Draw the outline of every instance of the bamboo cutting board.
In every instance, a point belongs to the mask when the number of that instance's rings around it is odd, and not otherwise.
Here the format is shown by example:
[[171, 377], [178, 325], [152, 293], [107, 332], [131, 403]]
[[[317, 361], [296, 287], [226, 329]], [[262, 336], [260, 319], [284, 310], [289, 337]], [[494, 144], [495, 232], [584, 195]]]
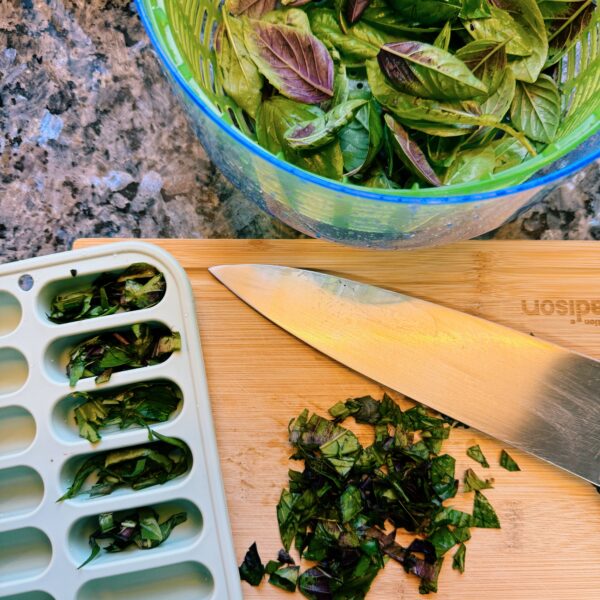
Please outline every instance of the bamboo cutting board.
[[[549, 340], [600, 359], [600, 246], [593, 242], [469, 242], [443, 248], [400, 253], [386, 253], [345, 248], [313, 240], [161, 240], [155, 242], [176, 256], [190, 277], [194, 291], [233, 536], [240, 563], [250, 543], [256, 540], [263, 562], [274, 559], [280, 546], [275, 509], [289, 467], [299, 466], [288, 461], [287, 424], [305, 408], [323, 414], [337, 401], [370, 393], [380, 398], [383, 388], [340, 365], [287, 334], [250, 309], [210, 276], [206, 267], [219, 264], [260, 262], [318, 269], [397, 290], [481, 316]], [[466, 574], [451, 570], [451, 555], [445, 560], [437, 596], [440, 600], [582, 600], [600, 598], [600, 495], [587, 483], [515, 450], [511, 452], [523, 471], [511, 474], [497, 465], [502, 444], [472, 430], [455, 430], [443, 449], [457, 458], [457, 477], [471, 466], [480, 476], [495, 477], [495, 488], [484, 492], [496, 509], [502, 525], [502, 530], [472, 529], [473, 537], [467, 544]], [[374, 582], [369, 598], [382, 600], [419, 598], [416, 579], [391, 562]], [[264, 583], [258, 590], [243, 583], [246, 598], [290, 598], [289, 594]], [[466, 448], [479, 442], [492, 467], [485, 470], [465, 456]], [[458, 494], [453, 506], [471, 511], [472, 494]], [[78, 249], [111, 240], [78, 240]]]

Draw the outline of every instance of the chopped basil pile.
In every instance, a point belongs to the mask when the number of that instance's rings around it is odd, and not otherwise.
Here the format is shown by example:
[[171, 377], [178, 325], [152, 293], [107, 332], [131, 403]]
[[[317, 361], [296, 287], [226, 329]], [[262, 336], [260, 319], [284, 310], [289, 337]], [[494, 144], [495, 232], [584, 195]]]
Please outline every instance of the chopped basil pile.
[[165, 283], [164, 276], [154, 267], [145, 263], [136, 263], [131, 265], [123, 272], [119, 274], [105, 273], [101, 275], [90, 284], [88, 288], [58, 294], [51, 300], [49, 319], [56, 323], [64, 323], [113, 314], [119, 311], [129, 311], [151, 307], [159, 302], [165, 294]]
[[175, 527], [187, 520], [187, 514], [183, 512], [177, 513], [160, 523], [158, 513], [152, 508], [141, 508], [118, 518], [114, 513], [103, 513], [98, 516], [98, 527], [89, 537], [89, 544], [92, 549], [90, 556], [77, 568], [81, 568], [97, 557], [101, 550], [110, 553], [120, 552], [132, 545], [136, 545], [139, 549], [151, 549], [160, 545], [168, 538]]
[[[464, 492], [474, 491], [473, 508], [471, 514], [448, 506], [445, 502], [456, 497], [459, 486], [455, 473], [455, 458], [441, 452], [443, 442], [458, 423], [440, 415], [434, 415], [419, 404], [405, 411], [387, 394], [380, 402], [368, 396], [336, 404], [330, 410], [331, 420], [304, 411], [289, 424], [289, 440], [294, 450], [291, 459], [304, 462], [300, 470], [289, 470], [289, 486], [282, 491], [276, 510], [283, 549], [276, 560], [263, 565], [255, 543], [251, 546], [240, 568], [240, 577], [253, 585], [260, 585], [266, 572], [270, 583], [289, 591], [299, 590], [308, 600], [358, 600], [365, 597], [373, 580], [389, 558], [400, 563], [405, 571], [419, 577], [421, 594], [437, 591], [439, 572], [446, 555], [453, 549], [452, 566], [461, 572], [465, 569], [466, 545], [472, 527], [501, 528], [498, 516], [481, 490], [491, 488], [494, 480], [481, 480], [471, 468], [464, 474]], [[357, 423], [372, 425], [374, 437], [371, 445], [364, 447], [353, 432], [340, 424], [351, 415]], [[315, 563], [301, 573], [288, 553], [293, 544], [302, 559]], [[412, 542], [406, 548], [395, 541], [398, 529], [414, 535]]]
[[131, 385], [123, 389], [92, 393], [80, 392], [75, 392], [66, 397], [66, 401], [77, 403], [74, 409], [74, 415], [79, 431], [79, 435], [93, 443], [98, 442], [101, 437], [99, 430], [111, 426], [117, 426], [121, 429], [125, 429], [135, 425], [146, 427], [151, 423], [167, 421], [169, 417], [176, 409], [182, 397], [180, 390], [175, 384], [168, 382], [152, 382]]
[[589, 23], [596, 7], [593, 0], [306, 0], [293, 2], [273, 0], [225, 0], [216, 46], [221, 86], [230, 99], [240, 107], [258, 143], [272, 153], [297, 166], [328, 178], [379, 188], [406, 188], [439, 186], [480, 180], [519, 164], [555, 141], [569, 91], [559, 87], [560, 61]]
[[104, 333], [85, 340], [77, 345], [70, 351], [67, 372], [72, 387], [83, 377], [96, 376], [96, 383], [103, 383], [109, 380], [113, 372], [138, 368], [158, 364], [165, 361], [173, 352], [181, 349], [181, 341], [179, 332], [172, 332], [167, 328], [163, 326], [143, 324], [134, 324], [129, 331]]
[[[126, 486], [139, 490], [156, 485], [160, 485], [183, 475], [189, 470], [192, 464], [192, 455], [187, 445], [179, 439], [165, 436], [149, 429], [149, 437], [157, 441], [133, 447], [104, 452], [95, 453], [85, 460], [74, 475], [71, 485], [59, 501], [72, 498], [81, 493], [88, 493], [90, 497], [95, 497], [108, 495], [118, 488]], [[82, 492], [82, 488], [90, 476], [95, 476], [95, 484]]]

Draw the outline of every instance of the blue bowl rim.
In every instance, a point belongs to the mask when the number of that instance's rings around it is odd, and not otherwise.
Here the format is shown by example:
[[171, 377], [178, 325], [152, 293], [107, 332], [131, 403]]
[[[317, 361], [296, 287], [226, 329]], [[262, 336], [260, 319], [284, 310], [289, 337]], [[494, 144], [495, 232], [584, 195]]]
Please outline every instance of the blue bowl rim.
[[144, 5], [144, 0], [134, 0], [141, 21], [162, 64], [184, 92], [202, 113], [216, 125], [252, 153], [278, 168], [313, 184], [337, 193], [349, 195], [366, 200], [391, 203], [428, 205], [447, 204], [462, 204], [497, 199], [550, 185], [581, 170], [600, 157], [600, 148], [555, 172], [538, 178], [532, 178], [519, 185], [476, 194], [428, 197], [386, 194], [381, 194], [359, 186], [337, 182], [306, 171], [278, 158], [245, 136], [239, 129], [220, 118], [197, 96], [163, 49], [155, 33]]

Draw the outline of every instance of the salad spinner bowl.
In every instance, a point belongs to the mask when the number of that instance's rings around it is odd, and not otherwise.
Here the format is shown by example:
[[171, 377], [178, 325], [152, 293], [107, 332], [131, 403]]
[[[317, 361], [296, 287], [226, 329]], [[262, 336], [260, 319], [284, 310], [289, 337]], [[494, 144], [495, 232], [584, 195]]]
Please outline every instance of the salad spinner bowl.
[[592, 21], [561, 63], [561, 84], [565, 105], [557, 140], [536, 157], [510, 169], [480, 181], [438, 188], [402, 190], [376, 190], [327, 179], [301, 169], [276, 157], [258, 145], [241, 111], [222, 91], [215, 53], [216, 32], [221, 21], [222, 2], [218, 0], [135, 0], [141, 18], [172, 87], [183, 105], [193, 128], [211, 159], [232, 183], [262, 209], [294, 228], [310, 236], [356, 246], [394, 249], [432, 246], [475, 237], [496, 228], [568, 177], [600, 157], [600, 11], [596, 10]]

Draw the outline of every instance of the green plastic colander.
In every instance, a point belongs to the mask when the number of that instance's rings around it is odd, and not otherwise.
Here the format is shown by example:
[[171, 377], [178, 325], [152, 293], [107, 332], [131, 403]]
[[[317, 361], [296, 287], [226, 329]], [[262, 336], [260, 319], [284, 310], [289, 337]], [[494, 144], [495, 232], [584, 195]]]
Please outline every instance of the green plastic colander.
[[423, 190], [375, 190], [329, 180], [300, 169], [275, 157], [256, 143], [241, 110], [224, 94], [219, 78], [214, 48], [216, 32], [221, 21], [221, 2], [217, 0], [135, 0], [139, 13], [174, 90], [182, 101], [192, 125], [210, 157], [234, 185], [259, 206], [293, 227], [309, 235], [353, 245], [389, 248], [428, 246], [474, 237], [499, 226], [516, 212], [534, 201], [538, 193], [600, 158], [600, 11], [596, 10], [590, 24], [562, 62], [560, 83], [564, 92], [564, 115], [556, 141], [536, 157], [518, 166], [476, 182]]

